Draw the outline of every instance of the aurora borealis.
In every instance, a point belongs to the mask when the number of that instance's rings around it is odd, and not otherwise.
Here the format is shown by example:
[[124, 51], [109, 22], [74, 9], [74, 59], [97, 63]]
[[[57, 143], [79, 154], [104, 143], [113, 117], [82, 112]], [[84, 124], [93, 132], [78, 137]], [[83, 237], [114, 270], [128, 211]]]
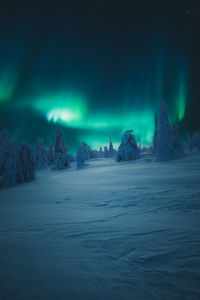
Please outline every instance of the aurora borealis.
[[166, 101], [170, 120], [179, 124], [182, 134], [199, 129], [198, 108], [197, 100], [200, 95], [198, 88], [199, 62], [197, 56], [199, 45], [195, 45], [198, 31], [199, 12], [192, 7], [188, 15], [188, 7], [183, 4], [172, 8], [166, 5], [153, 5], [146, 4], [145, 9], [141, 4], [133, 5], [131, 1], [120, 3], [101, 1], [76, 1], [61, 5], [45, 3], [38, 6], [30, 1], [29, 5], [18, 6], [14, 4], [11, 12], [8, 5], [2, 6], [0, 23], [1, 27], [0, 44], [0, 129], [7, 127], [15, 139], [26, 139], [35, 144], [37, 136], [43, 136], [46, 145], [54, 138], [55, 124], [59, 123], [64, 126], [66, 142], [72, 153], [83, 140], [93, 147], [103, 146], [109, 143], [110, 135], [116, 145], [120, 142], [120, 137], [123, 130], [128, 129], [133, 129], [138, 140], [142, 145], [151, 144], [154, 128], [154, 114], [161, 99]]

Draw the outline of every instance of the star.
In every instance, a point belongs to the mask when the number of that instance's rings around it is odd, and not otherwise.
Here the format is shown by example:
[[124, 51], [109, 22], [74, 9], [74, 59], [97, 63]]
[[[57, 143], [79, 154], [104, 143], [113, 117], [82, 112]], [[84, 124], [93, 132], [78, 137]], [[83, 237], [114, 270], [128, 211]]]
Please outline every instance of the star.
[[187, 9], [187, 14], [190, 15], [191, 14], [191, 10], [189, 9]]

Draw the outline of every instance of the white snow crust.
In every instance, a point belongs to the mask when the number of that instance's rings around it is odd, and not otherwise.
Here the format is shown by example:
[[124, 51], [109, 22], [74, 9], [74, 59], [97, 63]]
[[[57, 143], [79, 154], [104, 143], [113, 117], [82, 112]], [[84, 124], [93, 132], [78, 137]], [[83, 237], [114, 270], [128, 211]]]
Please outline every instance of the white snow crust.
[[167, 162], [154, 162], [151, 155], [145, 153], [140, 160], [116, 163], [113, 158], [90, 160], [83, 169], [77, 171], [75, 163], [71, 163], [71, 168], [63, 170], [43, 170], [38, 172], [35, 181], [0, 191], [0, 300], [21, 300], [44, 299], [50, 300], [131, 299], [140, 300], [163, 299], [200, 299], [200, 155], [192, 153], [181, 159]]

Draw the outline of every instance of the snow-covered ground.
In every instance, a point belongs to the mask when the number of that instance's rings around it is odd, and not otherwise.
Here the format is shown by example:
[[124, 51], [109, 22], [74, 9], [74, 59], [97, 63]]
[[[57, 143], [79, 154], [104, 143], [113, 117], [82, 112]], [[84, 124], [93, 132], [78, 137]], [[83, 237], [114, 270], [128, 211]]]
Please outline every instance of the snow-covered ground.
[[73, 167], [67, 170], [59, 171], [53, 171], [47, 170], [39, 172], [35, 181], [12, 188], [0, 191], [0, 300], [20, 300], [41, 299], [54, 300], [127, 299], [136, 299], [142, 300], [161, 299], [200, 299], [200, 154], [191, 154], [180, 160], [160, 163], [153, 162], [151, 156], [145, 155], [138, 161], [117, 163], [110, 159], [91, 160], [85, 169], [77, 170]]

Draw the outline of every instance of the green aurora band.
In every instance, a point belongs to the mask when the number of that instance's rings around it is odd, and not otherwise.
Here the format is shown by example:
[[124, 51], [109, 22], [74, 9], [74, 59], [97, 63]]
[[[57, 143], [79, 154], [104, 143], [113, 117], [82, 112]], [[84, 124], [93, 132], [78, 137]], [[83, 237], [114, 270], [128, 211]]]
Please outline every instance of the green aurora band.
[[181, 78], [180, 81], [179, 86], [179, 90], [177, 102], [178, 118], [179, 123], [184, 117], [186, 108], [186, 95], [185, 84], [184, 79]]
[[18, 78], [18, 73], [15, 68], [14, 72], [12, 69], [8, 68], [0, 77], [0, 102], [9, 101], [9, 99], [11, 99], [17, 86]]
[[[189, 39], [185, 35], [185, 27], [183, 26], [184, 36], [179, 23], [176, 31], [165, 18], [165, 13], [162, 20], [158, 15], [159, 26], [153, 23], [145, 25], [142, 19], [133, 21], [131, 12], [123, 26], [114, 29], [112, 22], [105, 17], [105, 24], [98, 24], [75, 9], [81, 18], [66, 18], [66, 15], [54, 18], [54, 12], [52, 16], [52, 22], [45, 23], [42, 16], [39, 22], [38, 17], [29, 18], [19, 6], [19, 14], [15, 21], [10, 22], [6, 14], [0, 38], [0, 130], [6, 127], [14, 140], [28, 140], [33, 146], [38, 136], [42, 137], [46, 146], [55, 139], [55, 132], [56, 124], [62, 124], [64, 131], [66, 144], [71, 152], [75, 153], [80, 143], [84, 141], [97, 150], [101, 146], [108, 146], [110, 137], [116, 147], [120, 144], [122, 131], [133, 129], [138, 143], [148, 146], [152, 144], [154, 132], [154, 115], [158, 108], [160, 100], [165, 100], [170, 122], [179, 124], [180, 131], [183, 137], [186, 131], [198, 130], [198, 119], [194, 104], [196, 100], [194, 87], [197, 81], [192, 80], [193, 65], [190, 55]], [[195, 116], [193, 125], [191, 120], [193, 112]], [[89, 24], [93, 24], [94, 28], [88, 28]], [[45, 6], [45, 12], [49, 11]]]
[[[61, 92], [63, 93], [48, 94], [44, 94], [32, 103], [34, 109], [40, 112], [49, 122], [58, 123], [69, 128], [73, 128], [85, 131], [92, 131], [93, 135], [83, 133], [82, 137], [82, 141], [84, 140], [94, 148], [99, 148], [100, 144], [102, 146], [108, 145], [109, 137], [106, 133], [118, 132], [118, 135], [114, 134], [113, 139], [114, 144], [116, 147], [119, 145], [121, 133], [126, 129], [133, 129], [138, 142], [144, 145], [150, 145], [152, 142], [154, 131], [154, 115], [159, 103], [155, 103], [154, 107], [151, 105], [141, 108], [130, 106], [126, 113], [117, 112], [111, 113], [89, 111], [89, 103], [85, 98], [73, 93]], [[169, 110], [169, 115], [174, 116], [170, 118], [175, 122], [179, 122], [183, 119], [185, 112], [186, 100], [185, 91], [182, 84], [180, 84], [180, 90], [175, 102], [174, 109]]]
[[[127, 129], [133, 129], [137, 140], [142, 145], [151, 145], [154, 133], [154, 115], [158, 108], [159, 101], [163, 99], [167, 104], [169, 118], [171, 123], [181, 123], [185, 115], [188, 95], [188, 88], [187, 90], [188, 79], [186, 76], [187, 70], [185, 61], [182, 61], [180, 65], [174, 69], [169, 67], [171, 73], [168, 78], [167, 68], [164, 56], [158, 57], [156, 65], [149, 66], [149, 70], [143, 79], [133, 77], [127, 72], [128, 81], [129, 85], [123, 84], [116, 86], [116, 94], [113, 84], [107, 94], [105, 89], [102, 94], [98, 95], [99, 89], [94, 97], [90, 94], [90, 86], [79, 86], [79, 82], [71, 88], [63, 88], [64, 84], [59, 82], [50, 86], [46, 72], [41, 78], [40, 72], [42, 69], [37, 70], [36, 75], [31, 77], [29, 83], [24, 91], [24, 86], [20, 89], [20, 78], [23, 67], [21, 56], [15, 56], [10, 58], [10, 62], [4, 62], [0, 60], [2, 67], [0, 74], [0, 106], [5, 104], [13, 113], [22, 111], [25, 108], [32, 110], [35, 115], [38, 115], [46, 122], [54, 124], [58, 123], [62, 125], [67, 129], [72, 129], [71, 132], [78, 133], [76, 139], [77, 143], [86, 142], [93, 148], [97, 148], [108, 145], [110, 135], [116, 148], [119, 145], [122, 132]], [[13, 134], [15, 139], [20, 137], [20, 128]], [[67, 137], [68, 142], [70, 145], [70, 133]], [[106, 100], [105, 97], [113, 97], [114, 99]], [[75, 152], [75, 145], [72, 145], [72, 151]], [[34, 135], [38, 136], [41, 132], [35, 132]], [[124, 90], [124, 97], [120, 94]], [[26, 126], [22, 121], [22, 126]], [[114, 96], [111, 95], [113, 90]]]

